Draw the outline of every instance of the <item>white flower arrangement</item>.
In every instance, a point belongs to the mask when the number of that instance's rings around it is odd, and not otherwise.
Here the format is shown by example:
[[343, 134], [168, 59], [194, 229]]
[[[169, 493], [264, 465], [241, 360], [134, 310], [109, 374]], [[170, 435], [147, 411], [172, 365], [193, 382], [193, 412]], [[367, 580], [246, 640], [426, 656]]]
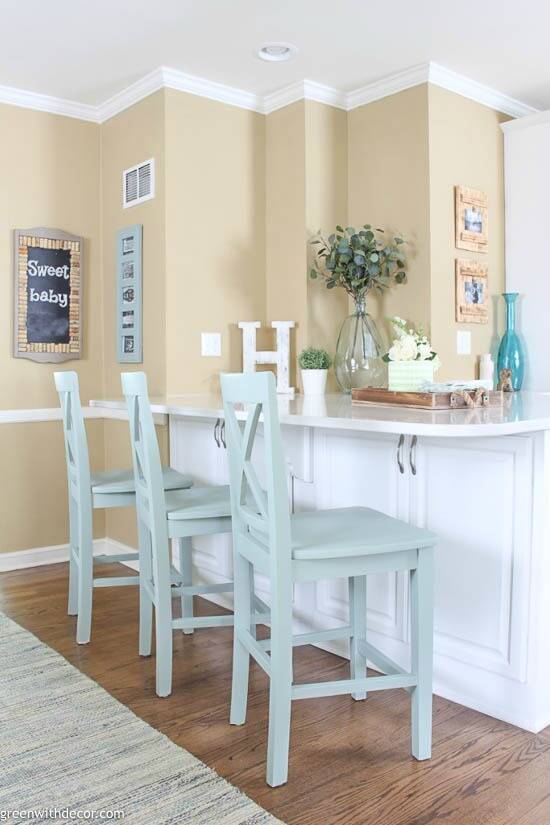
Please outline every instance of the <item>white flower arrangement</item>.
[[397, 316], [389, 319], [396, 332], [396, 336], [387, 354], [383, 356], [383, 360], [390, 362], [433, 361], [437, 358], [437, 353], [433, 351], [429, 340], [421, 326], [417, 329], [408, 325], [404, 319]]

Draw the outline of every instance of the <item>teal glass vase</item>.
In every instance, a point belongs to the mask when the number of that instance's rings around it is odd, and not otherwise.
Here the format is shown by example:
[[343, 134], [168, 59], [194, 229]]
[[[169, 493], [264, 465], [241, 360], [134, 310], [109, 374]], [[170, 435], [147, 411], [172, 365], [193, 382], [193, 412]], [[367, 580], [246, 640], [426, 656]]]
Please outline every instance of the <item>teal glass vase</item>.
[[501, 369], [511, 369], [512, 384], [514, 391], [520, 390], [524, 379], [525, 362], [523, 350], [520, 340], [515, 329], [515, 309], [518, 293], [513, 292], [502, 293], [506, 304], [506, 330], [500, 344], [498, 353], [497, 366], [497, 378], [500, 380]]

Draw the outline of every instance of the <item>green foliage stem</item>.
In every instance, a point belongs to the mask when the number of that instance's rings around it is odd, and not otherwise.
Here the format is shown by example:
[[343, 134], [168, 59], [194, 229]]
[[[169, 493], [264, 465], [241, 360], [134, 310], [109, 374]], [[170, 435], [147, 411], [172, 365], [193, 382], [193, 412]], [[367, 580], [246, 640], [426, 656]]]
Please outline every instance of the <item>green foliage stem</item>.
[[401, 284], [406, 282], [406, 254], [404, 250], [405, 241], [401, 236], [395, 236], [389, 241], [384, 239], [384, 231], [366, 224], [360, 229], [337, 226], [335, 232], [326, 239], [319, 232], [310, 242], [316, 249], [316, 257], [310, 270], [310, 277], [314, 279], [321, 278], [328, 289], [342, 287], [356, 301], [361, 300], [371, 290], [381, 293], [393, 283]]

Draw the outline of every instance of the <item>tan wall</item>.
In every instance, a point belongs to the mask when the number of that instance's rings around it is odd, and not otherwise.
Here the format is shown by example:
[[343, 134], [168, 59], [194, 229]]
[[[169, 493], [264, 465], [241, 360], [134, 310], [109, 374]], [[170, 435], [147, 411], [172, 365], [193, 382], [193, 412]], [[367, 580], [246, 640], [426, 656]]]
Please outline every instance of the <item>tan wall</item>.
[[[440, 354], [442, 365], [437, 378], [444, 379], [477, 377], [476, 365], [480, 353], [494, 351], [503, 317], [502, 299], [496, 298], [505, 287], [504, 254], [504, 193], [503, 136], [500, 125], [507, 117], [475, 102], [437, 87], [429, 85], [430, 200], [431, 244], [431, 321], [433, 344]], [[488, 324], [456, 324], [455, 319], [455, 261], [456, 257], [476, 259], [489, 265], [489, 285], [491, 296]], [[487, 255], [455, 249], [454, 188], [455, 184], [482, 190], [488, 194], [488, 214], [489, 239]], [[456, 331], [460, 329], [471, 331], [472, 356], [456, 355]]]
[[[381, 300], [369, 299], [371, 312], [382, 321], [394, 313], [429, 327], [443, 360], [442, 378], [474, 375], [475, 356], [457, 358], [454, 313], [454, 186], [459, 183], [487, 191], [489, 198], [489, 261], [491, 291], [497, 295], [503, 288], [503, 207], [501, 114], [443, 90], [425, 84], [346, 113], [323, 104], [302, 101], [263, 116], [173, 90], [159, 91], [99, 127], [91, 123], [0, 105], [0, 131], [6, 158], [0, 214], [0, 265], [6, 294], [12, 294], [12, 228], [43, 224], [81, 234], [86, 238], [85, 358], [66, 367], [78, 369], [84, 403], [92, 396], [120, 396], [120, 371], [135, 368], [147, 371], [151, 394], [213, 390], [220, 370], [241, 367], [241, 338], [236, 321], [295, 319], [292, 379], [296, 384], [295, 354], [308, 344], [334, 349], [338, 328], [348, 308], [344, 293], [330, 292], [308, 278], [308, 240], [319, 228], [328, 233], [336, 223], [374, 223], [410, 239], [408, 285], [396, 287]], [[67, 529], [64, 457], [59, 423], [0, 426], [0, 446], [15, 474], [2, 492], [3, 532], [0, 551], [65, 542]], [[133, 367], [116, 363], [115, 318], [115, 235], [119, 228], [136, 222], [144, 225], [144, 364]], [[57, 405], [51, 367], [11, 358], [11, 301], [0, 307], [0, 365], [4, 381], [1, 408]], [[131, 465], [126, 422], [90, 422], [88, 426], [93, 466]], [[156, 162], [156, 199], [124, 211], [121, 202], [121, 170], [152, 156]], [[98, 514], [97, 533], [135, 544], [134, 512]], [[200, 332], [222, 332], [222, 359], [208, 359], [200, 356]], [[495, 314], [487, 327], [471, 326], [473, 353], [488, 351], [495, 330]], [[28, 512], [29, 489], [42, 491], [31, 519], [21, 518]], [[164, 460], [168, 454], [168, 430], [157, 428]], [[267, 349], [274, 340], [264, 329], [259, 344]]]
[[[348, 197], [348, 114], [342, 110], [308, 100], [305, 105], [306, 216], [306, 230], [308, 240], [320, 230], [325, 237], [332, 232], [337, 224], [347, 225]], [[333, 358], [340, 326], [348, 311], [347, 294], [342, 290], [327, 290], [319, 280], [311, 280], [306, 272], [307, 286], [307, 312], [308, 326], [307, 345], [325, 348]], [[328, 391], [337, 390], [333, 372], [329, 372]], [[313, 248], [308, 244], [308, 262], [314, 257]]]
[[[99, 128], [96, 124], [0, 104], [0, 132], [4, 159], [0, 205], [0, 278], [4, 299], [0, 303], [0, 371], [2, 378], [1, 409], [58, 406], [52, 375], [55, 369], [78, 369], [84, 403], [101, 390], [102, 354], [102, 312], [100, 279]], [[83, 236], [85, 240], [84, 303], [84, 358], [60, 365], [39, 363], [12, 358], [13, 230], [37, 225], [60, 229]], [[67, 539], [67, 492], [61, 422], [0, 425], [0, 451], [4, 475], [0, 490], [0, 552], [64, 543]], [[90, 451], [94, 457], [103, 456], [103, 426], [95, 421], [89, 429]], [[96, 536], [105, 535], [101, 513], [96, 523]]]
[[[238, 371], [242, 364], [241, 332], [236, 325], [239, 320], [265, 320], [265, 188], [264, 181], [265, 147], [264, 117], [259, 114], [184, 93], [166, 90], [166, 276], [167, 280], [166, 329], [167, 394], [174, 395], [184, 392], [219, 391], [218, 376], [221, 371]], [[222, 358], [201, 357], [201, 332], [222, 332]]]
[[276, 320], [294, 320], [297, 328], [291, 336], [291, 383], [295, 386], [297, 381], [296, 354], [308, 344], [308, 314], [307, 243], [306, 213], [305, 102], [299, 101], [275, 112], [266, 117], [266, 315], [269, 322]]
[[[120, 375], [121, 371], [142, 370], [147, 373], [150, 393], [162, 395], [166, 392], [166, 271], [165, 248], [165, 91], [159, 91], [107, 121], [101, 128], [101, 194], [103, 251], [104, 385], [103, 394], [107, 397], [121, 396]], [[143, 365], [121, 364], [117, 362], [116, 335], [116, 234], [122, 227], [137, 223], [143, 225]], [[123, 209], [121, 183], [123, 170], [151, 157], [155, 158], [155, 198], [128, 209]], [[131, 466], [128, 426], [125, 422], [105, 421], [105, 464], [106, 468]], [[109, 510], [106, 514], [106, 535], [132, 545], [135, 541], [135, 511]]]
[[[0, 553], [64, 544], [68, 541], [67, 483], [62, 428], [61, 421], [11, 424], [0, 424], [0, 454], [2, 458], [3, 478], [0, 490]], [[104, 458], [103, 423], [100, 419], [86, 422], [91, 464], [95, 467], [102, 467]], [[99, 538], [105, 536], [105, 523], [103, 511], [94, 511], [94, 537]]]
[[382, 325], [388, 316], [398, 315], [414, 322], [430, 326], [430, 242], [428, 125], [428, 86], [422, 85], [355, 109], [349, 113], [349, 151], [348, 164], [349, 186], [349, 220], [352, 226], [367, 223], [387, 229], [389, 233], [400, 233], [411, 243], [407, 248], [409, 264], [407, 284], [397, 286], [387, 291], [381, 299], [370, 295], [367, 301], [367, 308]]
[[[165, 343], [166, 315], [165, 257], [165, 92], [159, 91], [107, 121], [101, 128], [101, 195], [102, 217], [104, 330], [105, 349], [104, 362], [105, 393], [109, 396], [121, 396], [120, 371], [136, 369], [147, 371], [151, 394], [164, 394], [166, 387], [166, 347]], [[144, 362], [139, 365], [120, 365], [116, 359], [116, 234], [121, 228], [135, 224], [143, 224], [143, 340]], [[155, 158], [155, 198], [128, 209], [122, 207], [122, 174], [123, 170], [151, 157]]]

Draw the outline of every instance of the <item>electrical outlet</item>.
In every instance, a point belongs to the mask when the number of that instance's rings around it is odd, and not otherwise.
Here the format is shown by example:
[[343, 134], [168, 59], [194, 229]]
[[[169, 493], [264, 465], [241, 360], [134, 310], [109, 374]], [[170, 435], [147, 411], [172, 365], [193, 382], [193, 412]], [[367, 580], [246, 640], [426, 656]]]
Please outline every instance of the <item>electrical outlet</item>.
[[201, 355], [208, 357], [221, 357], [221, 333], [215, 332], [211, 333], [203, 332], [201, 335]]
[[457, 355], [471, 355], [471, 333], [468, 331], [457, 331]]

